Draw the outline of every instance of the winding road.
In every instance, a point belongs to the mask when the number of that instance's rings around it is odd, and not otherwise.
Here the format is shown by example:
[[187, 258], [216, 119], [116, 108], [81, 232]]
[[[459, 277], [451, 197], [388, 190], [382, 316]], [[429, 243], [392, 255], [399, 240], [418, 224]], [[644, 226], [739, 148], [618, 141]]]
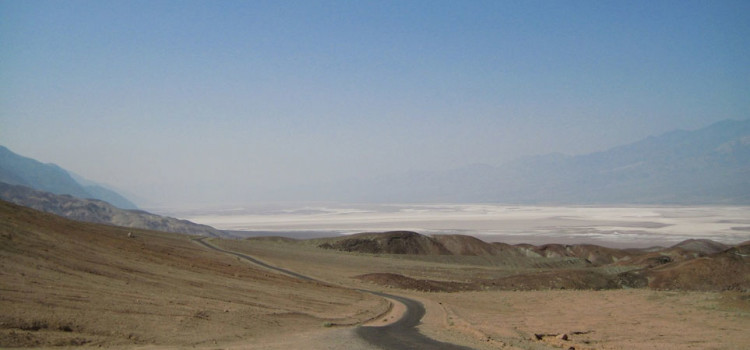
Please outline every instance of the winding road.
[[[385, 326], [360, 326], [356, 328], [356, 334], [369, 343], [382, 349], [391, 350], [411, 349], [444, 350], [472, 350], [470, 348], [437, 341], [422, 334], [416, 329], [425, 313], [425, 308], [420, 302], [404, 297], [380, 292], [361, 289], [355, 290], [395, 300], [405, 305], [406, 310], [400, 319]], [[282, 273], [299, 279], [324, 283], [325, 282], [288, 270], [268, 264], [248, 255], [219, 248], [205, 241], [206, 237], [193, 240], [210, 249], [229, 254], [245, 259], [256, 265]]]
[[296, 273], [295, 272], [267, 264], [248, 255], [227, 250], [217, 247], [205, 241], [206, 237], [200, 237], [202, 238], [194, 239], [194, 241], [210, 249], [236, 256], [247, 260], [252, 263], [268, 269], [274, 270], [298, 279], [310, 281], [322, 282], [307, 276]]
[[397, 321], [385, 326], [361, 326], [356, 329], [356, 333], [362, 338], [368, 342], [383, 349], [395, 349], [462, 350], [470, 350], [470, 348], [448, 343], [440, 342], [425, 336], [416, 329], [425, 313], [425, 308], [421, 303], [415, 300], [400, 296], [373, 291], [365, 290], [359, 290], [361, 291], [387, 298], [393, 299], [405, 305], [406, 309], [403, 316]]

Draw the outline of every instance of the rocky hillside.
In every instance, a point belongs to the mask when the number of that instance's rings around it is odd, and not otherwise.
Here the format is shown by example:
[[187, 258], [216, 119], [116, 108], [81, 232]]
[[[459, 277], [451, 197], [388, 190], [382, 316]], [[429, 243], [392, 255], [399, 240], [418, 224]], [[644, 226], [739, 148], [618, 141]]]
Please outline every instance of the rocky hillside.
[[161, 216], [138, 210], [126, 210], [118, 208], [106, 202], [94, 199], [82, 199], [67, 195], [59, 195], [32, 189], [24, 186], [12, 185], [0, 182], [0, 199], [27, 207], [65, 217], [73, 220], [127, 227], [187, 234], [214, 236], [223, 236], [222, 232], [209, 226], [197, 224], [190, 221]]

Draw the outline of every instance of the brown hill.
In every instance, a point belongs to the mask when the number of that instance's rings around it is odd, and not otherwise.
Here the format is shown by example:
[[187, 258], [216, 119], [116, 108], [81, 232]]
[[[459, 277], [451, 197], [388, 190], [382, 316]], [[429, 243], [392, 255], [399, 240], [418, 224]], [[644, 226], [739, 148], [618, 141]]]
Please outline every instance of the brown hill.
[[393, 288], [408, 289], [429, 292], [447, 292], [493, 290], [538, 290], [559, 289], [588, 290], [616, 289], [621, 287], [616, 277], [589, 270], [572, 269], [568, 270], [543, 271], [528, 273], [521, 273], [505, 277], [493, 279], [478, 279], [468, 282], [442, 281], [423, 279], [419, 279], [392, 273], [373, 273], [357, 276], [355, 278], [376, 284]]
[[526, 244], [512, 245], [501, 243], [490, 244], [473, 237], [460, 235], [436, 235], [429, 237], [413, 232], [398, 231], [382, 233], [366, 233], [328, 240], [318, 246], [326, 248], [354, 252], [396, 254], [478, 256], [491, 260], [493, 265], [519, 270], [502, 278], [463, 280], [459, 282], [419, 279], [393, 274], [371, 274], [360, 276], [360, 279], [387, 286], [428, 291], [446, 291], [499, 289], [503, 290], [516, 289], [522, 290], [541, 289], [608, 289], [625, 287], [691, 290], [750, 290], [750, 243], [731, 247], [709, 240], [688, 240], [670, 248], [652, 249], [616, 249], [587, 244], [571, 245], [551, 244], [536, 246]]
[[38, 210], [62, 216], [73, 220], [127, 227], [155, 230], [168, 232], [212, 236], [225, 236], [222, 232], [206, 225], [201, 225], [185, 220], [161, 216], [138, 210], [126, 210], [118, 208], [106, 202], [93, 199], [82, 199], [68, 195], [58, 195], [21, 186], [11, 185], [0, 182], [0, 199]]
[[686, 290], [719, 291], [729, 290], [750, 291], [750, 245], [743, 245], [730, 248], [724, 251], [710, 255], [684, 261], [667, 264], [647, 271], [643, 273], [649, 281], [647, 286], [657, 289], [677, 289]]
[[448, 234], [426, 236], [415, 232], [403, 231], [378, 233], [364, 233], [334, 238], [311, 240], [320, 247], [344, 251], [377, 254], [443, 255], [483, 257], [494, 264], [521, 267], [554, 268], [565, 268], [616, 265], [616, 266], [653, 267], [673, 262], [677, 262], [695, 258], [724, 247], [721, 243], [705, 240], [696, 240], [686, 241], [684, 245], [687, 250], [679, 246], [670, 248], [648, 249], [617, 249], [588, 244], [569, 245], [557, 244], [549, 244], [538, 246], [527, 244], [511, 245], [497, 242], [488, 243], [472, 236]]
[[318, 246], [323, 248], [354, 252], [384, 254], [440, 255], [473, 256], [488, 256], [500, 258], [521, 258], [529, 256], [539, 257], [536, 253], [530, 254], [523, 249], [516, 246], [503, 243], [488, 243], [472, 236], [453, 234], [439, 234], [428, 236], [409, 231], [394, 231], [377, 233], [370, 232], [341, 237], [316, 240]]
[[681, 248], [665, 248], [660, 250], [646, 253], [633, 255], [630, 259], [624, 259], [615, 263], [615, 265], [624, 266], [632, 266], [648, 268], [654, 268], [665, 264], [682, 262], [688, 260], [694, 259], [701, 256], [705, 256], [705, 254], [694, 251], [688, 251]]
[[415, 232], [401, 231], [379, 233], [364, 233], [347, 236], [316, 241], [320, 247], [351, 252], [429, 255], [483, 256], [492, 257], [494, 260], [519, 263], [524, 261], [534, 266], [541, 264], [548, 267], [554, 267], [536, 258], [548, 258], [547, 263], [558, 261], [566, 261], [565, 267], [570, 267], [567, 263], [578, 260], [580, 266], [591, 265], [599, 266], [611, 264], [623, 260], [628, 260], [643, 254], [644, 252], [621, 250], [586, 244], [573, 245], [550, 244], [539, 246], [525, 244], [513, 245], [498, 242], [488, 243], [472, 236], [451, 234], [439, 234], [427, 236]]
[[6, 202], [0, 200], [0, 311], [0, 348], [66, 346], [85, 344], [131, 348], [135, 347], [164, 346], [182, 348], [285, 334], [291, 329], [319, 329], [324, 322], [339, 323], [365, 320], [386, 309], [382, 301], [372, 296], [333, 286], [296, 279], [257, 268], [230, 256], [201, 247], [185, 235], [78, 222]]
[[452, 253], [438, 242], [431, 238], [415, 232], [407, 231], [390, 231], [392, 232], [374, 233], [364, 233], [356, 234], [340, 238], [332, 238], [319, 245], [322, 248], [333, 249], [350, 252], [371, 253], [427, 255], [446, 255]]
[[432, 239], [440, 244], [453, 255], [479, 256], [484, 255], [497, 255], [503, 252], [515, 252], [515, 249], [511, 246], [494, 245], [483, 241], [474, 237], [465, 235], [448, 234], [432, 235]]
[[677, 244], [671, 247], [674, 248], [679, 248], [686, 251], [695, 252], [706, 254], [712, 254], [720, 252], [730, 248], [730, 246], [714, 241], [707, 239], [688, 239]]
[[366, 275], [355, 276], [354, 278], [380, 285], [395, 288], [414, 290], [428, 292], [448, 292], [469, 291], [480, 290], [479, 284], [447, 281], [441, 281], [421, 279], [417, 279], [393, 273], [371, 273]]

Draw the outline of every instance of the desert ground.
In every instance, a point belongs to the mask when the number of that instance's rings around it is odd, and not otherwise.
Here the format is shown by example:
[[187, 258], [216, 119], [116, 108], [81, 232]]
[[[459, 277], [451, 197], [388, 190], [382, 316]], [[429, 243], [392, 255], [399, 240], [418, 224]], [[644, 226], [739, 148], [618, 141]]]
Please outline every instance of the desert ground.
[[[744, 287], [715, 291], [644, 288], [579, 289], [543, 288], [522, 289], [496, 288], [475, 281], [499, 281], [512, 276], [549, 276], [571, 272], [618, 274], [633, 268], [619, 265], [590, 265], [570, 257], [540, 257], [524, 258], [477, 254], [471, 255], [369, 253], [320, 248], [326, 239], [296, 240], [282, 237], [239, 239], [204, 238], [209, 245], [255, 259], [268, 266], [259, 265], [238, 255], [213, 250], [197, 242], [198, 237], [75, 222], [63, 218], [0, 202], [0, 348], [27, 348], [94, 347], [156, 349], [200, 348], [208, 349], [378, 349], [356, 334], [359, 328], [396, 323], [405, 312], [402, 305], [366, 291], [382, 292], [419, 301], [426, 311], [417, 328], [419, 333], [438, 342], [473, 349], [744, 349], [750, 347], [750, 292]], [[427, 291], [414, 281], [430, 281], [436, 286], [471, 285], [471, 290]], [[745, 250], [734, 250], [733, 267], [746, 265]], [[711, 221], [732, 221], [733, 226], [745, 225], [733, 214]], [[389, 284], [389, 275], [408, 277], [407, 284]], [[300, 279], [267, 266], [282, 269], [315, 279]], [[712, 254], [695, 259], [711, 259]]]
[[[746, 292], [715, 292], [667, 291], [643, 289], [590, 290], [482, 291], [456, 292], [422, 292], [408, 289], [386, 288], [353, 277], [369, 272], [387, 272], [434, 280], [461, 281], [477, 276], [484, 277], [514, 273], [520, 268], [495, 266], [490, 262], [468, 257], [437, 258], [433, 256], [402, 256], [374, 254], [344, 253], [318, 249], [308, 242], [296, 242], [285, 239], [251, 239], [238, 241], [219, 241], [221, 246], [249, 253], [271, 263], [342, 285], [366, 289], [375, 289], [407, 296], [422, 301], [428, 311], [419, 329], [434, 339], [461, 344], [477, 349], [552, 349], [556, 348], [595, 349], [744, 349], [750, 345], [746, 330], [750, 322], [750, 295]], [[564, 333], [569, 340], [559, 339]]]
[[388, 302], [372, 295], [316, 282], [304, 281], [261, 269], [229, 255], [208, 250], [195, 243], [190, 236], [75, 222], [1, 202], [0, 260], [2, 289], [0, 293], [0, 348], [24, 347], [101, 346], [117, 348], [181, 348], [192, 347], [213, 348], [238, 343], [248, 347], [269, 338], [276, 341], [318, 332], [339, 329], [323, 326], [330, 324], [352, 325], [367, 321], [388, 310]]

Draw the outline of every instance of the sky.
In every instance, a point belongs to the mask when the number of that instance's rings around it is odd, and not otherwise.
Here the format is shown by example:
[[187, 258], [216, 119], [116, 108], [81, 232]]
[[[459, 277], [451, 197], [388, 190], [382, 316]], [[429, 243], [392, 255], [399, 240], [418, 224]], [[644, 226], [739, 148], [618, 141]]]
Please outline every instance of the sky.
[[746, 1], [75, 1], [0, 0], [0, 144], [22, 155], [54, 164], [122, 191], [142, 206], [192, 205], [251, 202], [264, 190], [319, 182], [420, 170], [444, 170], [475, 163], [497, 165], [524, 156], [557, 152], [572, 155], [599, 151], [677, 129], [698, 129], [724, 119], [747, 119], [750, 115], [750, 2]]

